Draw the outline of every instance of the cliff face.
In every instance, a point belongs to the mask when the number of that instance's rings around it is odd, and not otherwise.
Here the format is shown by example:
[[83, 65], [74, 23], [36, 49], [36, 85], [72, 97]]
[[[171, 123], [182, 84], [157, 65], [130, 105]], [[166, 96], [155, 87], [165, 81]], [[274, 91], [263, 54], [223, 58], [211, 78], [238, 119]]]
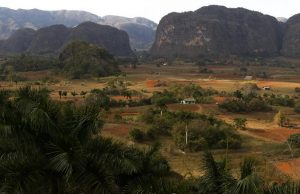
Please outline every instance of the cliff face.
[[283, 41], [282, 53], [284, 56], [291, 57], [300, 58], [300, 14], [297, 14], [289, 19], [286, 24], [285, 29], [285, 31]]
[[5, 54], [15, 52], [17, 53], [26, 51], [29, 46], [30, 45], [32, 40], [35, 35], [35, 31], [31, 29], [25, 28], [17, 31], [9, 38], [6, 40], [2, 40], [0, 43], [0, 54]]
[[27, 49], [27, 52], [39, 54], [55, 53], [59, 51], [71, 31], [72, 30], [68, 28], [63, 25], [53, 25], [55, 26], [45, 27], [47, 28], [42, 28], [36, 31], [35, 35], [32, 40], [30, 45]]
[[17, 31], [8, 39], [0, 42], [0, 54], [4, 55], [9, 54], [24, 53], [25, 52], [33, 54], [58, 54], [63, 48], [66, 45], [73, 41], [78, 40], [97, 45], [106, 49], [112, 54], [116, 56], [122, 56], [126, 57], [134, 55], [129, 44], [129, 40], [128, 36], [125, 32], [109, 26], [101, 25], [95, 23], [89, 22], [85, 22], [74, 28], [68, 28], [63, 25], [56, 25], [40, 29], [36, 31], [29, 29], [22, 29]]
[[236, 55], [259, 56], [278, 55], [281, 48], [282, 28], [275, 18], [255, 12], [240, 8], [234, 9], [218, 6], [208, 6], [200, 9], [194, 12], [176, 13], [169, 14], [162, 19], [157, 29], [156, 39], [151, 49], [151, 53], [155, 56], [172, 57], [190, 57], [194, 58], [206, 55], [228, 55], [232, 54]]
[[86, 22], [81, 24], [74, 28], [73, 29], [70, 34], [66, 41], [66, 42], [70, 42], [75, 40], [79, 40], [94, 44], [98, 46], [103, 47], [108, 50], [111, 54], [118, 56], [129, 56], [133, 54], [129, 43], [129, 38], [126, 32], [110, 26], [105, 25], [101, 25], [90, 22]]

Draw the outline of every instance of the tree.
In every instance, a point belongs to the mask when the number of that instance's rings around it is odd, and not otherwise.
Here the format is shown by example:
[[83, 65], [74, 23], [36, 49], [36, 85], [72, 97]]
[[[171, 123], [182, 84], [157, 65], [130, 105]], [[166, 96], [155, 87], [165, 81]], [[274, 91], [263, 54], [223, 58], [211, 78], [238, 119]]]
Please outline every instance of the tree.
[[95, 45], [80, 41], [74, 41], [65, 47], [62, 51], [59, 56], [59, 60], [62, 65], [63, 70], [68, 74], [71, 78], [76, 79], [88, 76], [102, 76], [113, 75], [119, 71], [116, 60], [114, 58], [108, 51]]
[[139, 129], [135, 128], [133, 129], [129, 132], [129, 134], [130, 136], [133, 141], [135, 141], [139, 142], [143, 141], [145, 137], [145, 133]]
[[295, 105], [294, 110], [295, 112], [300, 113], [300, 102], [299, 102]]
[[277, 124], [281, 127], [286, 126], [284, 125], [288, 124], [288, 120], [286, 116], [281, 111], [277, 111], [279, 112], [274, 116], [274, 120], [276, 124]]
[[243, 118], [235, 118], [234, 121], [234, 126], [235, 128], [244, 130], [246, 127], [247, 119]]
[[169, 102], [169, 98], [164, 96], [156, 98], [153, 100], [152, 101], [155, 105], [156, 107], [160, 109], [160, 114], [162, 118], [163, 115], [163, 111], [167, 109], [166, 103], [167, 104]]
[[[17, 95], [11, 98], [0, 91], [0, 191], [4, 193], [25, 193], [36, 194], [43, 193], [47, 194], [58, 193], [101, 193], [105, 194], [134, 193], [141, 191], [158, 193], [159, 185], [167, 185], [168, 176], [170, 176], [170, 168], [167, 162], [158, 154], [158, 147], [152, 147], [143, 151], [117, 143], [109, 139], [102, 137], [99, 133], [103, 123], [99, 118], [99, 108], [95, 106], [88, 106], [77, 107], [71, 103], [55, 102], [49, 99], [49, 91], [26, 88], [18, 89]], [[168, 188], [162, 187], [174, 192], [173, 186]], [[158, 186], [149, 188], [149, 184]]]
[[60, 89], [58, 92], [60, 98], [61, 100], [62, 93], [63, 93]]
[[74, 98], [77, 94], [76, 91], [72, 91], [71, 94]]
[[243, 96], [242, 92], [240, 90], [236, 90], [233, 94], [233, 96], [239, 99], [241, 99]]
[[179, 120], [179, 121], [184, 123], [185, 125], [185, 142], [187, 146], [188, 144], [188, 125], [190, 122], [194, 117], [193, 113], [191, 112], [190, 112], [181, 111], [177, 113], [177, 117]]

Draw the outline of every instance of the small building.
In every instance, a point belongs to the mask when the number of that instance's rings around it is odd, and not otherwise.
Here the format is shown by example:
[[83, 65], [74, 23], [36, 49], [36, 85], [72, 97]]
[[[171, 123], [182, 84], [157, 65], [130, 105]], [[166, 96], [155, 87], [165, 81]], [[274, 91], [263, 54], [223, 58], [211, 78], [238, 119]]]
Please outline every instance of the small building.
[[263, 90], [271, 90], [271, 87], [267, 86], [262, 87]]
[[245, 76], [244, 80], [253, 80], [253, 76]]
[[181, 102], [181, 104], [196, 104], [196, 100], [193, 98], [185, 98], [187, 99], [183, 99]]

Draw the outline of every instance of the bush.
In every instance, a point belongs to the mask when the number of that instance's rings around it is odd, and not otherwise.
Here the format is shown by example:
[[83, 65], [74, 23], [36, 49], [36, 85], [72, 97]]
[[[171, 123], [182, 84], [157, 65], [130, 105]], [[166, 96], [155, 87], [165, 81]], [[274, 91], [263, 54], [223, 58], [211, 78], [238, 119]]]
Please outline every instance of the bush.
[[71, 95], [75, 97], [77, 94], [74, 90], [73, 92], [72, 90]]
[[300, 102], [299, 102], [295, 105], [294, 110], [295, 112], [300, 113]]
[[247, 119], [243, 118], [235, 118], [234, 121], [234, 126], [235, 128], [244, 130], [246, 127], [246, 125]]
[[67, 91], [62, 91], [62, 95], [61, 93], [62, 96], [67, 96]]
[[134, 141], [139, 142], [143, 141], [145, 137], [145, 133], [139, 129], [135, 128], [133, 129], [129, 132], [130, 138]]
[[292, 145], [290, 146], [298, 148], [300, 147], [300, 133], [296, 134], [289, 135], [291, 136], [288, 138], [288, 142]]

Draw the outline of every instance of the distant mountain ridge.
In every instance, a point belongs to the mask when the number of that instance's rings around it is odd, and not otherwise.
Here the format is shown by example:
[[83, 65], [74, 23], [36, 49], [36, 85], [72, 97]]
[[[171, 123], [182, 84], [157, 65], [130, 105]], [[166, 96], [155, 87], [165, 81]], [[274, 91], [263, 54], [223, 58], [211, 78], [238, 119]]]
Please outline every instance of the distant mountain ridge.
[[227, 8], [223, 6], [212, 5], [203, 7], [195, 11], [179, 13], [170, 13], [162, 18], [157, 28], [156, 39], [150, 51], [152, 56], [156, 57], [173, 58], [181, 57], [182, 58], [200, 58], [204, 56], [226, 56], [230, 55], [245, 56], [282, 56], [300, 58], [300, 14], [290, 17], [285, 23], [283, 18], [277, 18], [254, 11], [252, 11], [242, 8]]
[[73, 28], [69, 28], [63, 25], [54, 25], [36, 30], [31, 29], [27, 28], [18, 30], [14, 33], [6, 40], [0, 41], [0, 54], [4, 55], [11, 54], [26, 53], [44, 55], [58, 54], [66, 45], [73, 41], [78, 40], [87, 42], [102, 47], [106, 49], [112, 54], [116, 56], [123, 57], [132, 57], [133, 53], [130, 47], [129, 38], [126, 32], [110, 26], [97, 24], [92, 22], [84, 22]]
[[156, 39], [151, 49], [151, 53], [156, 56], [179, 57], [186, 57], [195, 58], [208, 55], [226, 55], [269, 56], [278, 54], [281, 46], [282, 30], [277, 20], [273, 17], [242, 8], [227, 8], [223, 6], [205, 6], [193, 12], [175, 13], [171, 13], [164, 17], [162, 19], [158, 25]]
[[104, 16], [102, 19], [101, 17], [91, 13], [83, 11], [71, 11], [67, 10], [53, 11], [46, 11], [35, 9], [27, 10], [21, 9], [15, 10], [7, 8], [0, 7], [0, 39], [6, 39], [10, 37], [12, 33], [19, 29], [24, 28], [30, 28], [36, 30], [45, 27], [59, 24], [63, 24], [67, 27], [74, 27], [84, 22], [89, 21], [101, 24], [109, 25], [118, 28], [127, 32], [130, 38], [131, 47], [134, 49], [149, 49], [154, 40], [155, 36], [155, 32], [157, 24], [148, 19], [139, 17], [135, 18], [129, 18], [117, 16]]

